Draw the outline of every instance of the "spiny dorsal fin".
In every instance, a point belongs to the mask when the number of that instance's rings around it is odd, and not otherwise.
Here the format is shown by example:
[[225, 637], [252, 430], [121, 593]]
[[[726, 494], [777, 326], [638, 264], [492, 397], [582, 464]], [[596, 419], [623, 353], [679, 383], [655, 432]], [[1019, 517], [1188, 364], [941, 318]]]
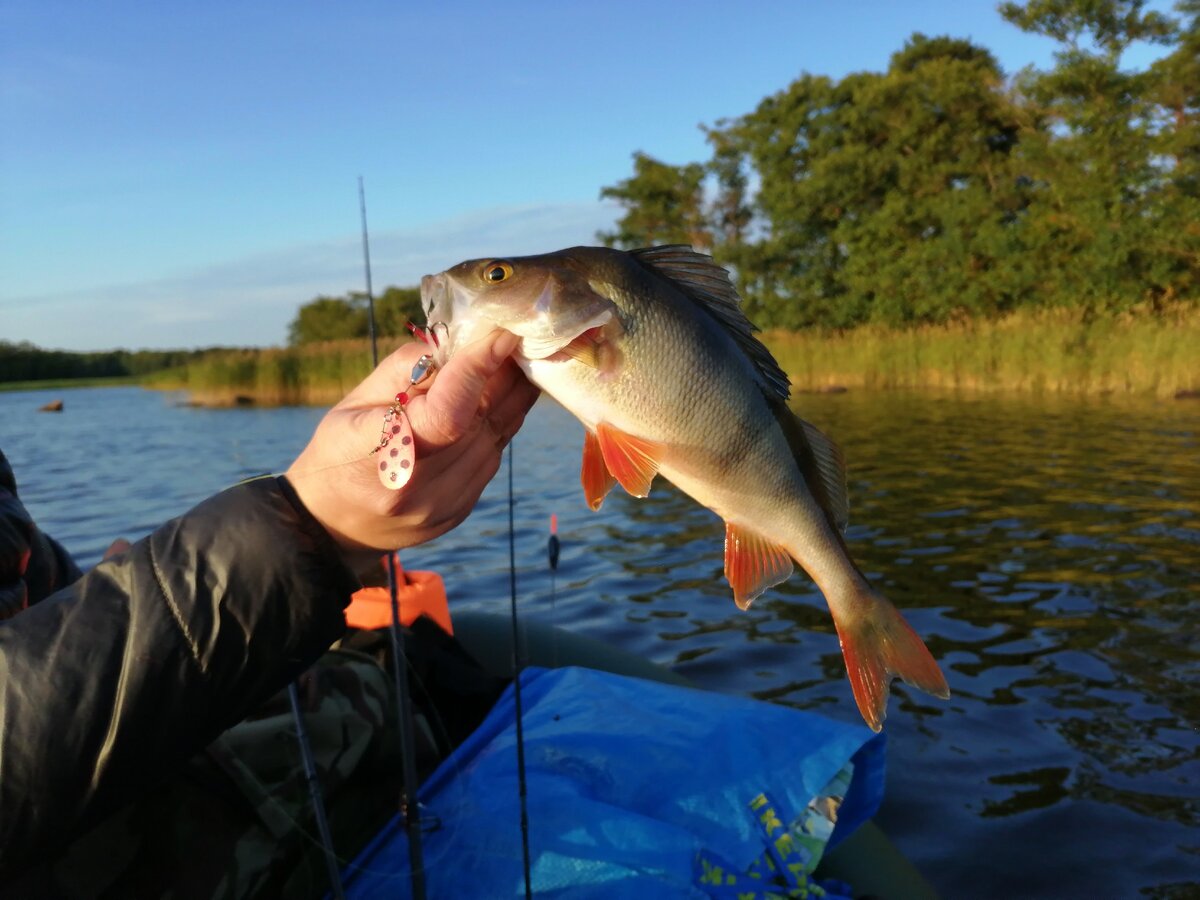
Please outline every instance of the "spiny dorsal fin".
[[848, 523], [849, 503], [844, 458], [839, 447], [819, 429], [798, 417], [783, 403], [771, 403], [772, 410], [788, 442], [798, 466], [813, 495], [839, 533], [844, 531]]
[[687, 245], [665, 245], [629, 251], [635, 258], [674, 282], [727, 330], [761, 375], [770, 394], [786, 402], [790, 392], [790, 381], [765, 346], [753, 334], [757, 329], [747, 318], [742, 309], [742, 302], [729, 278], [728, 272], [713, 261], [711, 257], [697, 252]]

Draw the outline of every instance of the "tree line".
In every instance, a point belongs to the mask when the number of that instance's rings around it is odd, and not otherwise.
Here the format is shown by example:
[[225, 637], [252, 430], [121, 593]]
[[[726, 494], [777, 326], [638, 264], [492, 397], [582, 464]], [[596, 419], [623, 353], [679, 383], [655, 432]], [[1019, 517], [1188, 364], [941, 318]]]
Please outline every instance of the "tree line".
[[207, 350], [117, 350], [97, 352], [79, 352], [43, 349], [29, 342], [13, 342], [0, 340], [0, 383], [57, 379], [135, 377], [164, 369], [182, 366], [211, 351]]
[[[971, 40], [914, 34], [881, 72], [857, 72], [840, 79], [806, 73], [744, 115], [703, 127], [712, 154], [707, 160], [674, 166], [637, 151], [631, 176], [600, 191], [622, 207], [615, 229], [597, 237], [612, 247], [684, 242], [707, 250], [733, 271], [751, 318], [765, 328], [849, 327], [868, 322], [897, 326], [1000, 315], [1022, 307], [1071, 306], [1096, 314], [1156, 312], [1200, 299], [1200, 0], [1177, 1], [1174, 16], [1145, 10], [1143, 0], [1032, 0], [998, 7], [1008, 23], [1059, 42], [1054, 67], [1006, 76], [990, 51]], [[1121, 65], [1127, 49], [1140, 41], [1163, 47], [1160, 59], [1140, 71]]]
[[[210, 348], [190, 350], [158, 350], [82, 352], [45, 349], [28, 342], [0, 341], [0, 383], [60, 379], [135, 377], [184, 366], [212, 353], [223, 352], [231, 348]], [[365, 293], [350, 292], [342, 296], [319, 296], [300, 306], [288, 327], [288, 343], [293, 346], [368, 336], [368, 303]], [[407, 335], [406, 322], [423, 322], [419, 288], [388, 286], [375, 300], [376, 331], [381, 336]]]

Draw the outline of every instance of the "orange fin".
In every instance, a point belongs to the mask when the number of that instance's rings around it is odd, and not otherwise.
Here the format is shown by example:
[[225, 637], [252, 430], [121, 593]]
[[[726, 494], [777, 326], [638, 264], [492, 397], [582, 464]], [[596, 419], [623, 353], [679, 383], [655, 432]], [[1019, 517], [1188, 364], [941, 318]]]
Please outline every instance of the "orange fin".
[[638, 497], [647, 497], [651, 483], [658, 470], [658, 462], [663, 453], [662, 445], [650, 440], [634, 437], [604, 423], [597, 425], [597, 437], [603, 460], [608, 470], [629, 494]]
[[725, 544], [725, 576], [734, 591], [734, 598], [738, 607], [743, 610], [747, 609], [755, 598], [765, 590], [786, 580], [795, 571], [790, 556], [782, 547], [773, 544], [745, 528], [727, 522]]
[[585, 433], [581, 472], [581, 480], [588, 505], [593, 511], [599, 510], [606, 495], [616, 483], [616, 479], [607, 468], [596, 433], [586, 428]]
[[866, 723], [876, 732], [882, 729], [892, 677], [898, 676], [907, 684], [941, 699], [948, 699], [950, 693], [945, 677], [921, 639], [892, 604], [871, 588], [864, 586], [852, 602], [853, 617], [834, 617], [847, 671], [857, 705]]

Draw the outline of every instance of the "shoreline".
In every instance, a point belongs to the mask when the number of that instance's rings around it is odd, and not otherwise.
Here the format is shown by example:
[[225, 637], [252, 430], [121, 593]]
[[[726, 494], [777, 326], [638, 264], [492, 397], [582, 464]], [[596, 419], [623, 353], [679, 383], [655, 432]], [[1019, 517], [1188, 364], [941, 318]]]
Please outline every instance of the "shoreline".
[[[845, 331], [762, 332], [760, 337], [792, 381], [792, 394], [871, 390], [934, 390], [1090, 397], [1121, 396], [1181, 400], [1200, 397], [1200, 307], [1182, 307], [1154, 317], [1085, 317], [1077, 311], [1016, 312], [1002, 319], [896, 329], [868, 325]], [[324, 406], [336, 402], [370, 372], [370, 348], [366, 338], [283, 348], [217, 351], [184, 366], [141, 378], [28, 381], [0, 384], [0, 391], [136, 384], [151, 389], [187, 392], [190, 405], [213, 407], [301, 405]], [[383, 338], [384, 353], [408, 338]]]

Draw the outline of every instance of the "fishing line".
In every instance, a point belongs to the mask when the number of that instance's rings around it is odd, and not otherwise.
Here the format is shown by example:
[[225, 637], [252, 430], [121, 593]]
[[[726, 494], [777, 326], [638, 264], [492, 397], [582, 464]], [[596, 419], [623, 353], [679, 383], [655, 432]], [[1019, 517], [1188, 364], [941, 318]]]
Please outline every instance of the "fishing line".
[[514, 673], [514, 695], [521, 837], [522, 841], [522, 857], [525, 893], [526, 900], [532, 899], [526, 772], [524, 746], [521, 683], [521, 676], [523, 669], [523, 655], [520, 651], [520, 640], [518, 622], [516, 580], [515, 553], [513, 454], [513, 442], [508, 446], [508, 515], [510, 571], [510, 604], [512, 628], [512, 666]]
[[551, 514], [550, 521], [550, 533], [547, 544], [547, 550], [551, 583], [550, 606], [552, 630], [552, 664], [556, 669], [559, 664], [559, 649], [556, 607], [556, 576], [560, 552], [560, 544], [557, 532], [557, 514]]

